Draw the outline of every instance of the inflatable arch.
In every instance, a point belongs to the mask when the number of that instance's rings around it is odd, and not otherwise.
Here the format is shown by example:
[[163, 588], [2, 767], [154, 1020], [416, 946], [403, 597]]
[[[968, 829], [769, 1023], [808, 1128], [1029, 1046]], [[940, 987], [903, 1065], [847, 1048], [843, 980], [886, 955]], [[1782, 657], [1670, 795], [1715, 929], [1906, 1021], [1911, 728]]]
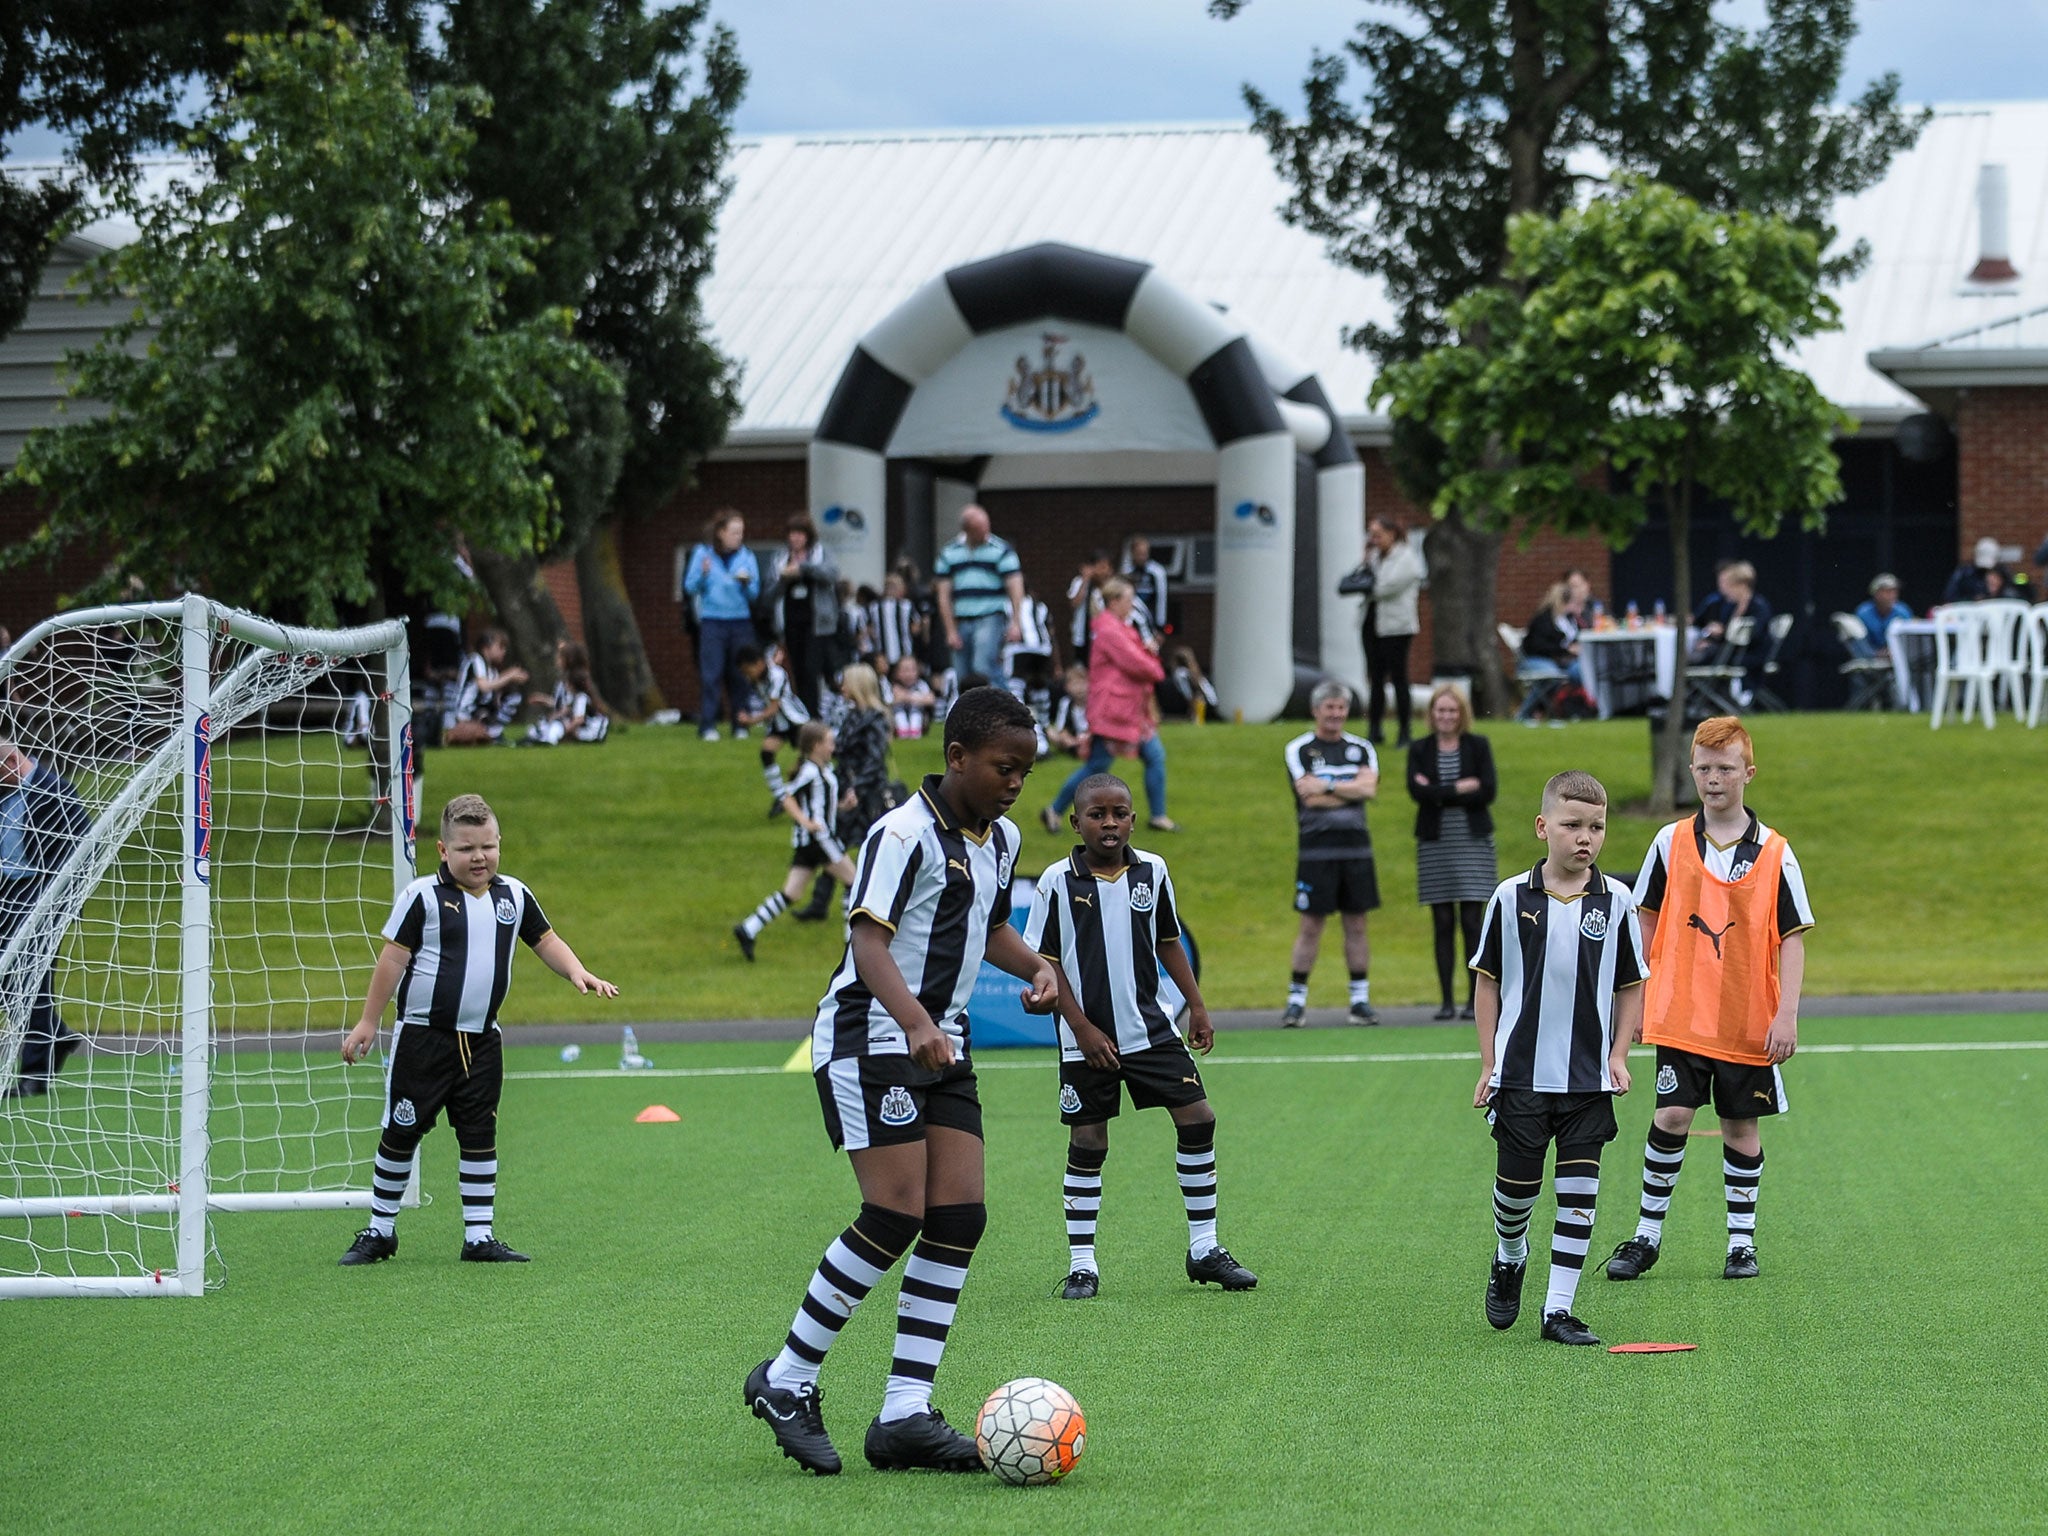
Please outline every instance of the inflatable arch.
[[1056, 244], [1041, 244], [953, 268], [928, 283], [862, 336], [837, 383], [809, 448], [809, 504], [847, 577], [879, 587], [885, 569], [886, 450], [917, 389], [976, 337], [1029, 322], [1055, 319], [1120, 331], [1184, 384], [1218, 453], [1215, 493], [1217, 541], [1213, 678], [1225, 707], [1252, 721], [1275, 718], [1292, 693], [1296, 454], [1308, 454], [1317, 475], [1316, 573], [1320, 595], [1320, 647], [1326, 669], [1354, 679], [1359, 655], [1356, 601], [1336, 598], [1335, 583], [1360, 559], [1364, 470], [1317, 378], [1263, 347], [1230, 317], [1173, 284], [1149, 264]]

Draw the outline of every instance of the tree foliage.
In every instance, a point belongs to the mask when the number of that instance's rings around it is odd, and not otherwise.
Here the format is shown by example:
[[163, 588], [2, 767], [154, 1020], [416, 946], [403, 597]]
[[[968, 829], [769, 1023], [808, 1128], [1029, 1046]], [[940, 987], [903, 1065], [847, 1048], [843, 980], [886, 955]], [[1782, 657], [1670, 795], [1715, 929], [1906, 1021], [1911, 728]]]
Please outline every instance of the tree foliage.
[[[1765, 0], [1765, 24], [1753, 32], [1718, 19], [1710, 0], [1388, 0], [1359, 23], [1340, 51], [1313, 54], [1299, 118], [1248, 87], [1245, 97], [1290, 191], [1283, 216], [1322, 237], [1334, 258], [1383, 282], [1395, 314], [1393, 325], [1361, 323], [1346, 334], [1383, 364], [1414, 358], [1452, 338], [1449, 309], [1467, 293], [1505, 281], [1509, 220], [1520, 213], [1561, 214], [1588, 182], [1611, 171], [1651, 176], [1712, 209], [1778, 215], [1830, 247], [1829, 211], [1837, 199], [1875, 183], [1897, 151], [1912, 144], [1923, 118], [1900, 109], [1896, 76], [1882, 76], [1844, 107], [1835, 104], [1845, 55], [1855, 32], [1853, 0]], [[1494, 653], [1492, 595], [1497, 544], [1454, 514], [1429, 537], [1439, 661], [1489, 670]], [[1444, 477], [1469, 471], [1427, 420], [1398, 421], [1392, 462], [1406, 492], [1431, 503]], [[1855, 246], [1828, 255], [1829, 276], [1851, 272], [1867, 254]], [[1233, 15], [1247, 0], [1211, 0], [1213, 13]]]
[[247, 37], [226, 93], [193, 140], [203, 171], [155, 204], [118, 189], [113, 202], [141, 233], [92, 272], [92, 295], [133, 305], [129, 317], [72, 362], [72, 395], [105, 404], [106, 414], [35, 434], [14, 473], [41, 493], [50, 521], [14, 558], [77, 541], [113, 553], [105, 585], [134, 577], [151, 587], [197, 586], [227, 600], [321, 622], [341, 603], [396, 607], [405, 593], [453, 597], [457, 578], [446, 556], [459, 539], [483, 549], [530, 550], [553, 538], [557, 498], [540, 462], [545, 443], [565, 422], [565, 398], [611, 389], [607, 371], [572, 337], [566, 309], [507, 318], [504, 289], [531, 273], [530, 241], [509, 228], [502, 208], [466, 208], [461, 179], [481, 98], [445, 87], [415, 95], [401, 49], [301, 10], [298, 31]]
[[[127, 177], [139, 152], [180, 142], [191, 127], [185, 104], [231, 73], [238, 55], [230, 35], [276, 29], [291, 11], [291, 0], [16, 0], [0, 9], [0, 141], [30, 126], [43, 125], [72, 138], [71, 168], [30, 179], [0, 179], [0, 336], [19, 325], [61, 220], [78, 203], [84, 182], [108, 183]], [[328, 0], [328, 15], [406, 39], [416, 31], [415, 0]]]
[[[1508, 224], [1507, 284], [1478, 288], [1450, 307], [1451, 339], [1414, 360], [1389, 364], [1374, 387], [1398, 418], [1427, 422], [1445, 444], [1448, 472], [1433, 499], [1433, 510], [1485, 523], [1597, 533], [1618, 547], [1642, 528], [1647, 489], [1660, 491], [1670, 518], [1674, 582], [1682, 619], [1690, 588], [1688, 524], [1696, 492], [1724, 501], [1747, 533], [1769, 538], [1790, 514], [1811, 527], [1842, 493], [1832, 439], [1855, 426], [1785, 356], [1801, 342], [1839, 325], [1837, 305], [1825, 293], [1819, 238], [1779, 217], [1716, 212], [1669, 188], [1634, 179], [1559, 218], [1520, 215]], [[1672, 709], [1666, 726], [1675, 750], [1684, 711]], [[1685, 697], [1683, 646], [1674, 696]], [[1670, 784], [1660, 779], [1656, 792], [1668, 808]]]

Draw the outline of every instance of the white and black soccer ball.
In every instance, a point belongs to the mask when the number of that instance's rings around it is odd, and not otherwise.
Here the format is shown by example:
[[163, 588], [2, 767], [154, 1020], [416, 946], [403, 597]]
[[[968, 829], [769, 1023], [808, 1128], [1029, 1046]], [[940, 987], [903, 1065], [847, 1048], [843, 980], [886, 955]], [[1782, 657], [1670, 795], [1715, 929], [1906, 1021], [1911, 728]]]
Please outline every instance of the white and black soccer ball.
[[992, 1392], [981, 1409], [976, 1422], [976, 1444], [985, 1466], [997, 1479], [1014, 1486], [1033, 1486], [1054, 1483], [1075, 1469], [1084, 1448], [1086, 1420], [1073, 1396], [1055, 1382], [1030, 1376], [1005, 1383]]

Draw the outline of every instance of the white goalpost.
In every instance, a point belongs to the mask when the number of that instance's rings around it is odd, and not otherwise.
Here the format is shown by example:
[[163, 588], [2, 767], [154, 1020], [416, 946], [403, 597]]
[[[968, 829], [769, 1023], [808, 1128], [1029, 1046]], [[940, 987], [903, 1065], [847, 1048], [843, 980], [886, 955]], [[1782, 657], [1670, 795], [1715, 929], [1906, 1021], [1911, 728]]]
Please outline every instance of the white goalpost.
[[104, 607], [60, 615], [27, 632], [0, 660], [0, 734], [21, 750], [0, 777], [0, 1093], [0, 1296], [197, 1295], [223, 1277], [210, 1212], [363, 1208], [382, 1107], [382, 1074], [341, 1064], [338, 1043], [357, 1015], [394, 892], [413, 878], [414, 779], [408, 654], [402, 622], [331, 631], [291, 628], [190, 595], [179, 601]]

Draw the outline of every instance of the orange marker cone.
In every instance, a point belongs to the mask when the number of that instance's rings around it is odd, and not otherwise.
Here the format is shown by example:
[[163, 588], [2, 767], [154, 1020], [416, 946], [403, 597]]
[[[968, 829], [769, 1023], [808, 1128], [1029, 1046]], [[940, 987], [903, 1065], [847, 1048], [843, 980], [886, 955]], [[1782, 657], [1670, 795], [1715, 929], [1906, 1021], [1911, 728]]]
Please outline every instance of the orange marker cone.
[[654, 1123], [672, 1123], [679, 1122], [681, 1117], [668, 1106], [656, 1104], [648, 1106], [635, 1116], [635, 1123], [649, 1124]]

